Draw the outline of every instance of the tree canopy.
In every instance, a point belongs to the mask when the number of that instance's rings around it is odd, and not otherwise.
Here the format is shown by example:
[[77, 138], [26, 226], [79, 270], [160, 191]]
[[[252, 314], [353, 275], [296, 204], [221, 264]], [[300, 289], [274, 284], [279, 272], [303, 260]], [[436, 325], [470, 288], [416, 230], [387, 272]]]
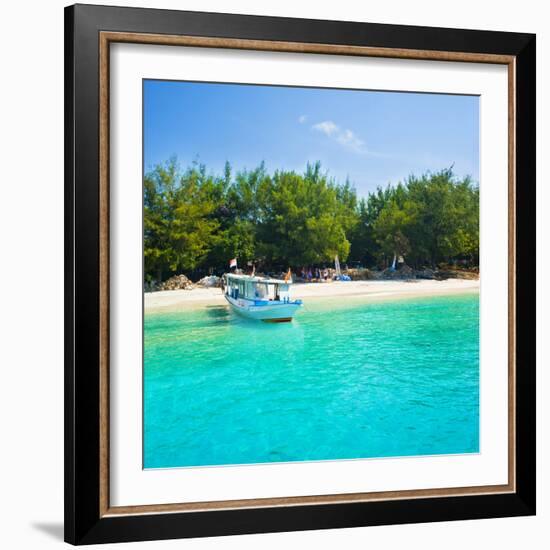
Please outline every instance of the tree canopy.
[[384, 268], [393, 255], [403, 256], [410, 265], [421, 266], [460, 258], [476, 265], [479, 253], [479, 188], [469, 178], [457, 179], [451, 169], [409, 177], [405, 182], [379, 189], [360, 200], [350, 182], [338, 183], [322, 171], [320, 163], [309, 164], [304, 173], [281, 170], [268, 174], [263, 164], [253, 170], [234, 173], [227, 162], [222, 175], [213, 175], [197, 162], [182, 171], [174, 158], [146, 173], [144, 184], [144, 258], [146, 279], [159, 281], [176, 272], [196, 273], [225, 270], [229, 259], [237, 257], [240, 266], [253, 261], [268, 269], [329, 264], [337, 254], [341, 261], [355, 261], [369, 267], [376, 265]]

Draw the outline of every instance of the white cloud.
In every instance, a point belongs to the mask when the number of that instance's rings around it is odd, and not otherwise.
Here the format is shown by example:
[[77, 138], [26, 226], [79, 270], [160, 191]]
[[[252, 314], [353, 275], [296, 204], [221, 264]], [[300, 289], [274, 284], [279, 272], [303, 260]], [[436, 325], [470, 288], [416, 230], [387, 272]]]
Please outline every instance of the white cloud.
[[324, 121], [316, 124], [311, 127], [316, 130], [321, 132], [329, 136], [330, 136], [336, 132], [340, 132], [340, 128], [332, 121], [328, 120], [329, 121]]
[[340, 143], [345, 146], [359, 153], [364, 153], [368, 152], [365, 147], [364, 141], [359, 138], [349, 129], [345, 129], [338, 134], [336, 139]]
[[302, 115], [298, 118], [298, 122], [301, 124], [305, 123], [307, 119], [307, 117], [306, 115]]
[[342, 146], [358, 154], [377, 154], [368, 150], [364, 141], [357, 136], [352, 130], [340, 127], [332, 121], [326, 120], [313, 125], [313, 129], [322, 133], [331, 138], [336, 140]]

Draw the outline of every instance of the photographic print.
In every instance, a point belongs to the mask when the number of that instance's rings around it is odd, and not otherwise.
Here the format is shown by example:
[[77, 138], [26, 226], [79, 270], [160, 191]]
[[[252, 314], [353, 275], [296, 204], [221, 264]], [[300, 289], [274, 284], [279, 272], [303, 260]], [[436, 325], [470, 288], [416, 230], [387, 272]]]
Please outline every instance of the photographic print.
[[479, 452], [479, 96], [157, 80], [143, 80], [143, 153], [144, 411], [143, 466], [147, 469], [464, 454]]
[[535, 417], [535, 225], [535, 34], [134, 8], [78, 5], [65, 7], [65, 536], [67, 543], [87, 544], [534, 515], [536, 502]]

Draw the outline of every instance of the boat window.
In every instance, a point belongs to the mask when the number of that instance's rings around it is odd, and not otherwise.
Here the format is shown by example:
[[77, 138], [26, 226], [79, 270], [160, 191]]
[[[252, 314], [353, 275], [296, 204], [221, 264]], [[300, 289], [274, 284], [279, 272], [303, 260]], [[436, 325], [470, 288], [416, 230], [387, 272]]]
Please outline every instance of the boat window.
[[254, 298], [259, 299], [265, 299], [268, 295], [268, 285], [264, 283], [259, 283], [254, 286], [256, 286], [254, 294]]

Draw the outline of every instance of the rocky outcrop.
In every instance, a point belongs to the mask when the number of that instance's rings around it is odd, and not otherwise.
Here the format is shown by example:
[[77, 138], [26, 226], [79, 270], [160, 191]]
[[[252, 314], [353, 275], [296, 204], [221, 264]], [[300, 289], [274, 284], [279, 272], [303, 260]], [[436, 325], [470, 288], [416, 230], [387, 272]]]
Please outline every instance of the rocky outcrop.
[[210, 276], [206, 276], [199, 280], [196, 284], [197, 286], [204, 287], [221, 287], [222, 280], [221, 277], [215, 276], [216, 275], [212, 275]]
[[382, 273], [382, 279], [412, 279], [416, 278], [415, 272], [412, 268], [405, 264], [401, 264], [399, 268], [393, 270], [389, 268], [385, 269]]
[[372, 280], [380, 277], [380, 272], [373, 271], [366, 268], [349, 268], [343, 272], [350, 277], [352, 281]]
[[426, 269], [417, 270], [416, 273], [416, 277], [419, 279], [424, 279], [433, 280], [437, 278], [436, 275], [437, 272], [432, 269], [428, 268], [424, 268]]
[[449, 270], [439, 270], [435, 272], [435, 278], [442, 280], [451, 278], [472, 280], [479, 279], [479, 271], [477, 270], [473, 271], [448, 269]]
[[416, 270], [403, 263], [398, 269], [392, 270], [389, 268], [382, 271], [379, 278], [383, 279], [396, 280], [426, 279], [429, 280], [444, 280], [452, 278], [474, 280], [479, 278], [479, 270], [451, 269], [438, 269], [424, 268]]
[[179, 275], [175, 275], [171, 277], [167, 280], [162, 283], [158, 286], [158, 290], [181, 290], [179, 289], [190, 290], [196, 287], [183, 273]]

